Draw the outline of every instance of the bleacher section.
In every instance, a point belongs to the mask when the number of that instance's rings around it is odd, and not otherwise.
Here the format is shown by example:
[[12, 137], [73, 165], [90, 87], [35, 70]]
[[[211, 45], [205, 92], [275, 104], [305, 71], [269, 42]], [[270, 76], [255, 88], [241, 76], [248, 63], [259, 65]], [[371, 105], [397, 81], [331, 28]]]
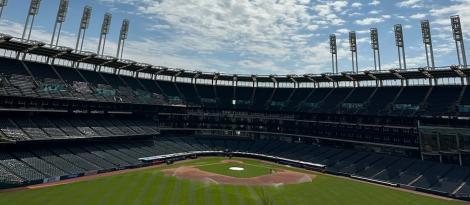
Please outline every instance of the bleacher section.
[[46, 140], [90, 138], [99, 137], [112, 137], [121, 136], [125, 137], [138, 136], [150, 136], [160, 133], [156, 123], [151, 120], [147, 119], [131, 120], [126, 117], [80, 117], [63, 119], [59, 117], [46, 119], [45, 117], [10, 117], [6, 116], [0, 119], [0, 134], [2, 141], [37, 141]]

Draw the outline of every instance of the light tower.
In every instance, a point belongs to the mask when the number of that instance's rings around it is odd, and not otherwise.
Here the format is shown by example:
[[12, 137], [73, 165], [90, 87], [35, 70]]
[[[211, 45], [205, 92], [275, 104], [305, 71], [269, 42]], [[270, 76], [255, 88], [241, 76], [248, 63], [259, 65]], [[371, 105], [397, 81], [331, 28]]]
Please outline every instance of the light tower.
[[104, 53], [106, 41], [107, 35], [108, 35], [111, 22], [112, 18], [112, 14], [110, 13], [106, 13], [104, 16], [103, 22], [101, 30], [100, 36], [97, 53], [99, 55], [103, 55]]
[[[57, 15], [56, 20], [54, 27], [54, 29], [51, 40], [51, 47], [57, 47], [60, 37], [62, 26], [65, 21], [65, 20], [67, 13], [69, 2], [69, 0], [61, 0], [60, 3]], [[56, 34], [57, 32], [57, 37], [55, 40]]]
[[435, 62], [434, 57], [432, 40], [431, 33], [430, 25], [428, 20], [424, 20], [422, 21], [421, 22], [421, 26], [423, 41], [425, 48], [427, 64], [427, 67], [433, 69], [435, 68]]
[[332, 72], [334, 73], [338, 73], [338, 62], [337, 49], [337, 45], [336, 36], [335, 34], [331, 34], [330, 37], [330, 51], [332, 59]]
[[92, 12], [92, 7], [89, 6], [85, 6], [83, 12], [83, 13], [80, 24], [79, 31], [77, 37], [76, 45], [75, 50], [76, 50], [81, 52], [83, 48], [83, 45], [86, 31], [88, 28]]
[[352, 60], [352, 71], [356, 73], [360, 72], [359, 71], [358, 62], [357, 43], [357, 39], [356, 34], [354, 31], [350, 31], [352, 32], [349, 32], [349, 38], [350, 48]]
[[457, 14], [456, 16], [451, 16], [451, 21], [453, 33], [453, 36], [455, 41], [458, 59], [459, 65], [464, 67], [465, 68], [467, 67], [467, 63], [465, 49], [463, 35], [460, 18]]
[[407, 69], [406, 62], [406, 58], [404, 46], [403, 31], [402, 25], [400, 24], [396, 24], [394, 27], [396, 44], [398, 51], [399, 63], [400, 69]]
[[22, 36], [21, 41], [24, 41], [26, 36], [26, 33], [28, 33], [27, 41], [28, 39], [29, 41], [34, 23], [35, 18], [39, 11], [41, 0], [31, 0], [30, 9], [29, 7], [28, 13], [24, 27], [23, 33]]
[[129, 21], [128, 19], [124, 19], [122, 23], [122, 25], [119, 38], [118, 48], [116, 58], [122, 59], [124, 48], [125, 40], [127, 39], [128, 35], [129, 25]]
[[0, 19], [3, 13], [4, 7], [6, 7], [8, 2], [8, 0], [0, 0]]
[[374, 67], [377, 72], [377, 67], [380, 72], [381, 68], [381, 61], [380, 52], [379, 41], [378, 32], [377, 28], [372, 28], [370, 29], [371, 41], [371, 47], [373, 51], [374, 57]]

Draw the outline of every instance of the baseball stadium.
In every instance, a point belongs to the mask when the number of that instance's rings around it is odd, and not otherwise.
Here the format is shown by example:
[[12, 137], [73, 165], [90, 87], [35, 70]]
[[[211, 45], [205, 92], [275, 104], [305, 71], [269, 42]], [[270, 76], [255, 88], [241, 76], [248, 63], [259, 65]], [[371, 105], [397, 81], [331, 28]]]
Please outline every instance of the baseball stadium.
[[[447, 15], [445, 21], [422, 20], [418, 22], [422, 68], [409, 68], [414, 63], [407, 56], [405, 42], [404, 31], [412, 28], [396, 23], [391, 29], [373, 27], [364, 31], [348, 31], [346, 41], [343, 32], [333, 32], [325, 38], [327, 62], [329, 71], [318, 74], [255, 74], [240, 74], [235, 67], [228, 72], [191, 70], [143, 63], [123, 53], [131, 51], [136, 43], [127, 39], [132, 36], [131, 19], [123, 18], [117, 42], [112, 42], [112, 20], [132, 13], [114, 5], [155, 5], [165, 8], [167, 0], [153, 1], [130, 1], [99, 0], [97, 4], [117, 14], [106, 12], [98, 30], [100, 35], [89, 44], [85, 34], [90, 31], [92, 11], [101, 16], [101, 9], [92, 10], [93, 1], [55, 0], [20, 0], [14, 1], [0, 0], [0, 205], [151, 205], [321, 205], [468, 205], [470, 201], [470, 91], [470, 69], [467, 64], [464, 43], [464, 21], [470, 21], [457, 13]], [[335, 9], [357, 9], [377, 5], [381, 2], [313, 1], [294, 1], [306, 7], [318, 8], [318, 4], [325, 3]], [[436, 66], [435, 59], [442, 56], [443, 46], [433, 45], [432, 32], [448, 32], [452, 38], [446, 41], [453, 56], [448, 66]], [[367, 57], [372, 67], [359, 67], [358, 44], [366, 44], [373, 58]], [[380, 48], [379, 31], [393, 36], [393, 50]], [[382, 65], [381, 57], [398, 54], [397, 65]], [[27, 12], [24, 26], [13, 22], [20, 8]], [[41, 19], [40, 11], [53, 13], [55, 25]], [[68, 26], [77, 15], [78, 34], [72, 34]], [[71, 36], [77, 37], [73, 48], [60, 45]], [[351, 72], [337, 66], [345, 60], [350, 60]], [[404, 8], [429, 8], [411, 6], [409, 0], [396, 4]], [[54, 28], [53, 32], [43, 33], [47, 25]], [[97, 52], [88, 51], [90, 46], [97, 47]], [[118, 53], [113, 56], [107, 53], [112, 49]], [[137, 53], [144, 56], [146, 51], [137, 49]], [[139, 6], [148, 13], [151, 7]], [[445, 27], [432, 30], [434, 24]], [[143, 47], [148, 40], [137, 43]], [[186, 19], [194, 26], [198, 22]], [[339, 3], [347, 6], [334, 7]], [[135, 21], [136, 27], [143, 22]], [[395, 19], [384, 15], [384, 19]]]

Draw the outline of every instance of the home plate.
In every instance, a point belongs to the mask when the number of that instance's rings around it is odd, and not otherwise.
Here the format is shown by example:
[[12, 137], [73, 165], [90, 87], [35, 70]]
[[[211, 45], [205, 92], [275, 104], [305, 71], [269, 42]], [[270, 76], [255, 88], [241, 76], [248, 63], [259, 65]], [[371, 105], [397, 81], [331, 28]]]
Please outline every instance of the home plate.
[[229, 170], [236, 171], [244, 171], [244, 168], [240, 167], [230, 167]]

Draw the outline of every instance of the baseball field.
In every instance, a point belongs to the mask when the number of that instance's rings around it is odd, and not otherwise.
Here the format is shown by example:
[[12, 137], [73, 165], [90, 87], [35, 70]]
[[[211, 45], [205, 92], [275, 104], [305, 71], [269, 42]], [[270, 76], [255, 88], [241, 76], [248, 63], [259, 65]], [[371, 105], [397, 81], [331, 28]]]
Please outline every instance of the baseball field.
[[243, 205], [262, 205], [267, 204], [286, 205], [378, 205], [464, 205], [468, 203], [415, 193], [352, 180], [288, 167], [251, 159], [232, 159], [211, 157], [182, 162], [172, 165], [165, 165], [98, 176], [86, 177], [64, 182], [51, 186], [32, 186], [17, 190], [10, 190], [0, 193], [0, 205], [6, 205], [139, 205]]

